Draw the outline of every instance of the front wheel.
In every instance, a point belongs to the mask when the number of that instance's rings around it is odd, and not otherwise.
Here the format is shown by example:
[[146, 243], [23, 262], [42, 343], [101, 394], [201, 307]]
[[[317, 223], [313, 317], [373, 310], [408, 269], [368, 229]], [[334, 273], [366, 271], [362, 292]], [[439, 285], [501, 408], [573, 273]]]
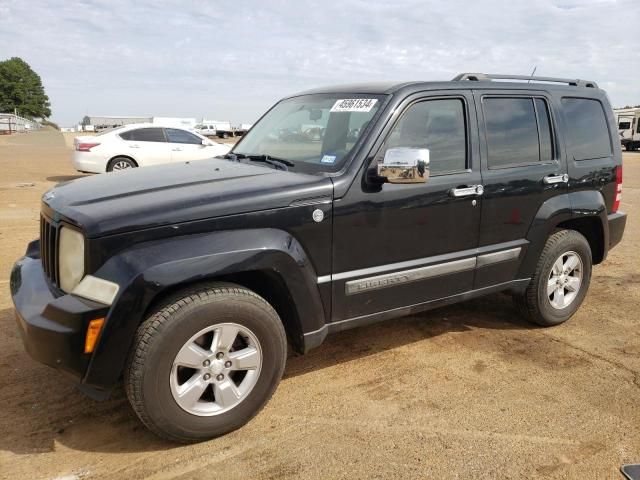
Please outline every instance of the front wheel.
[[148, 317], [139, 328], [125, 373], [125, 389], [134, 411], [145, 425], [156, 434], [170, 440], [186, 443], [212, 438], [239, 428], [251, 419], [267, 402], [277, 386], [282, 375], [286, 359], [286, 336], [282, 323], [274, 309], [263, 299], [252, 291], [233, 284], [215, 283], [192, 289], [174, 296]]
[[592, 267], [592, 255], [589, 243], [583, 235], [573, 230], [562, 230], [553, 234], [547, 241], [537, 265], [535, 273], [525, 292], [514, 297], [516, 304], [527, 319], [541, 326], [553, 326], [565, 322], [577, 311], [585, 297], [590, 283]]

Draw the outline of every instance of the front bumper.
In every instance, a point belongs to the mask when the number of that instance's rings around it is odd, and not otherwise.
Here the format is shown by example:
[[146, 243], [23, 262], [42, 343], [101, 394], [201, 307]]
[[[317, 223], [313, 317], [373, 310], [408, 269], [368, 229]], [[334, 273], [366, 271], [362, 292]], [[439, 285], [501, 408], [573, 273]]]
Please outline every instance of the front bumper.
[[84, 344], [87, 326], [90, 320], [106, 316], [110, 306], [68, 294], [55, 296], [47, 281], [39, 258], [34, 255], [24, 257], [15, 264], [11, 273], [10, 286], [19, 331], [26, 350], [35, 360], [71, 375], [77, 381], [81, 383], [92, 355], [84, 353]]
[[610, 249], [617, 245], [621, 241], [624, 231], [626, 223], [627, 215], [622, 212], [618, 212], [608, 215], [609, 233], [609, 249]]

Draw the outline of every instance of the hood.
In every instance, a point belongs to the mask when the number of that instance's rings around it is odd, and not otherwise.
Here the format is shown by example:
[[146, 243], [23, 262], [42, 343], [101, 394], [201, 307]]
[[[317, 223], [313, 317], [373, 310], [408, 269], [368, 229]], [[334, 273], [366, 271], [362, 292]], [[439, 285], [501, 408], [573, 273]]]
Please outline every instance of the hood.
[[43, 195], [43, 209], [55, 219], [62, 217], [83, 229], [88, 238], [176, 223], [269, 209], [287, 207], [293, 203], [318, 198], [333, 198], [333, 183], [329, 178], [278, 170], [254, 164], [238, 163], [220, 159], [210, 159], [160, 166], [139, 168], [87, 177], [60, 184]]

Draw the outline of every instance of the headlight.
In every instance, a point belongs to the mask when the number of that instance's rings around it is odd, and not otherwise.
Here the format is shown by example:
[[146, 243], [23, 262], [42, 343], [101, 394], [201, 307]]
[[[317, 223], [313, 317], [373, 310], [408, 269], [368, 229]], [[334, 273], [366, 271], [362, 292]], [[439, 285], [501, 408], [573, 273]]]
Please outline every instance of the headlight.
[[62, 227], [59, 234], [59, 249], [58, 256], [60, 288], [68, 293], [72, 291], [77, 284], [81, 281], [84, 275], [84, 258], [85, 254], [84, 249], [84, 236], [79, 232], [69, 228]]

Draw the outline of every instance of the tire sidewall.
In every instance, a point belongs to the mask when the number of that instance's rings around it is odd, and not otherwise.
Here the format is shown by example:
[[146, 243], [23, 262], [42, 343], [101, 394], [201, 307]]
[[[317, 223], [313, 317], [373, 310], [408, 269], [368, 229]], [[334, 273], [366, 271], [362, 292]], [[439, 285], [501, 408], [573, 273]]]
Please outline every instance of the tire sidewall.
[[[175, 311], [170, 321], [163, 324], [156, 340], [147, 351], [142, 383], [142, 393], [146, 407], [147, 413], [154, 424], [172, 436], [189, 440], [196, 438], [211, 438], [239, 428], [255, 415], [266, 402], [277, 385], [282, 375], [286, 356], [286, 341], [283, 346], [282, 337], [273, 333], [274, 312], [270, 312], [257, 302], [246, 299], [221, 295], [219, 299], [211, 296], [200, 302], [185, 306]], [[229, 411], [214, 416], [197, 416], [184, 411], [175, 401], [170, 388], [170, 377], [174, 359], [180, 349], [198, 331], [216, 324], [232, 322], [245, 327], [252, 331], [259, 341], [262, 353], [262, 366], [258, 381], [245, 399]], [[276, 315], [275, 321], [280, 322]]]
[[[592, 256], [590, 247], [586, 239], [580, 234], [576, 232], [570, 232], [567, 236], [548, 251], [542, 267], [537, 286], [537, 300], [540, 312], [548, 325], [556, 325], [562, 323], [572, 316], [578, 309], [581, 305], [588, 291], [592, 270]], [[562, 309], [557, 309], [552, 306], [547, 295], [547, 283], [553, 265], [561, 255], [570, 251], [573, 251], [579, 256], [582, 263], [583, 273], [581, 285], [578, 293], [576, 297], [569, 305]]]
[[114, 170], [113, 168], [116, 163], [120, 161], [124, 161], [128, 163], [129, 164], [131, 168], [136, 168], [137, 166], [130, 158], [126, 157], [115, 157], [109, 161], [107, 168], [107, 172], [113, 172]]

